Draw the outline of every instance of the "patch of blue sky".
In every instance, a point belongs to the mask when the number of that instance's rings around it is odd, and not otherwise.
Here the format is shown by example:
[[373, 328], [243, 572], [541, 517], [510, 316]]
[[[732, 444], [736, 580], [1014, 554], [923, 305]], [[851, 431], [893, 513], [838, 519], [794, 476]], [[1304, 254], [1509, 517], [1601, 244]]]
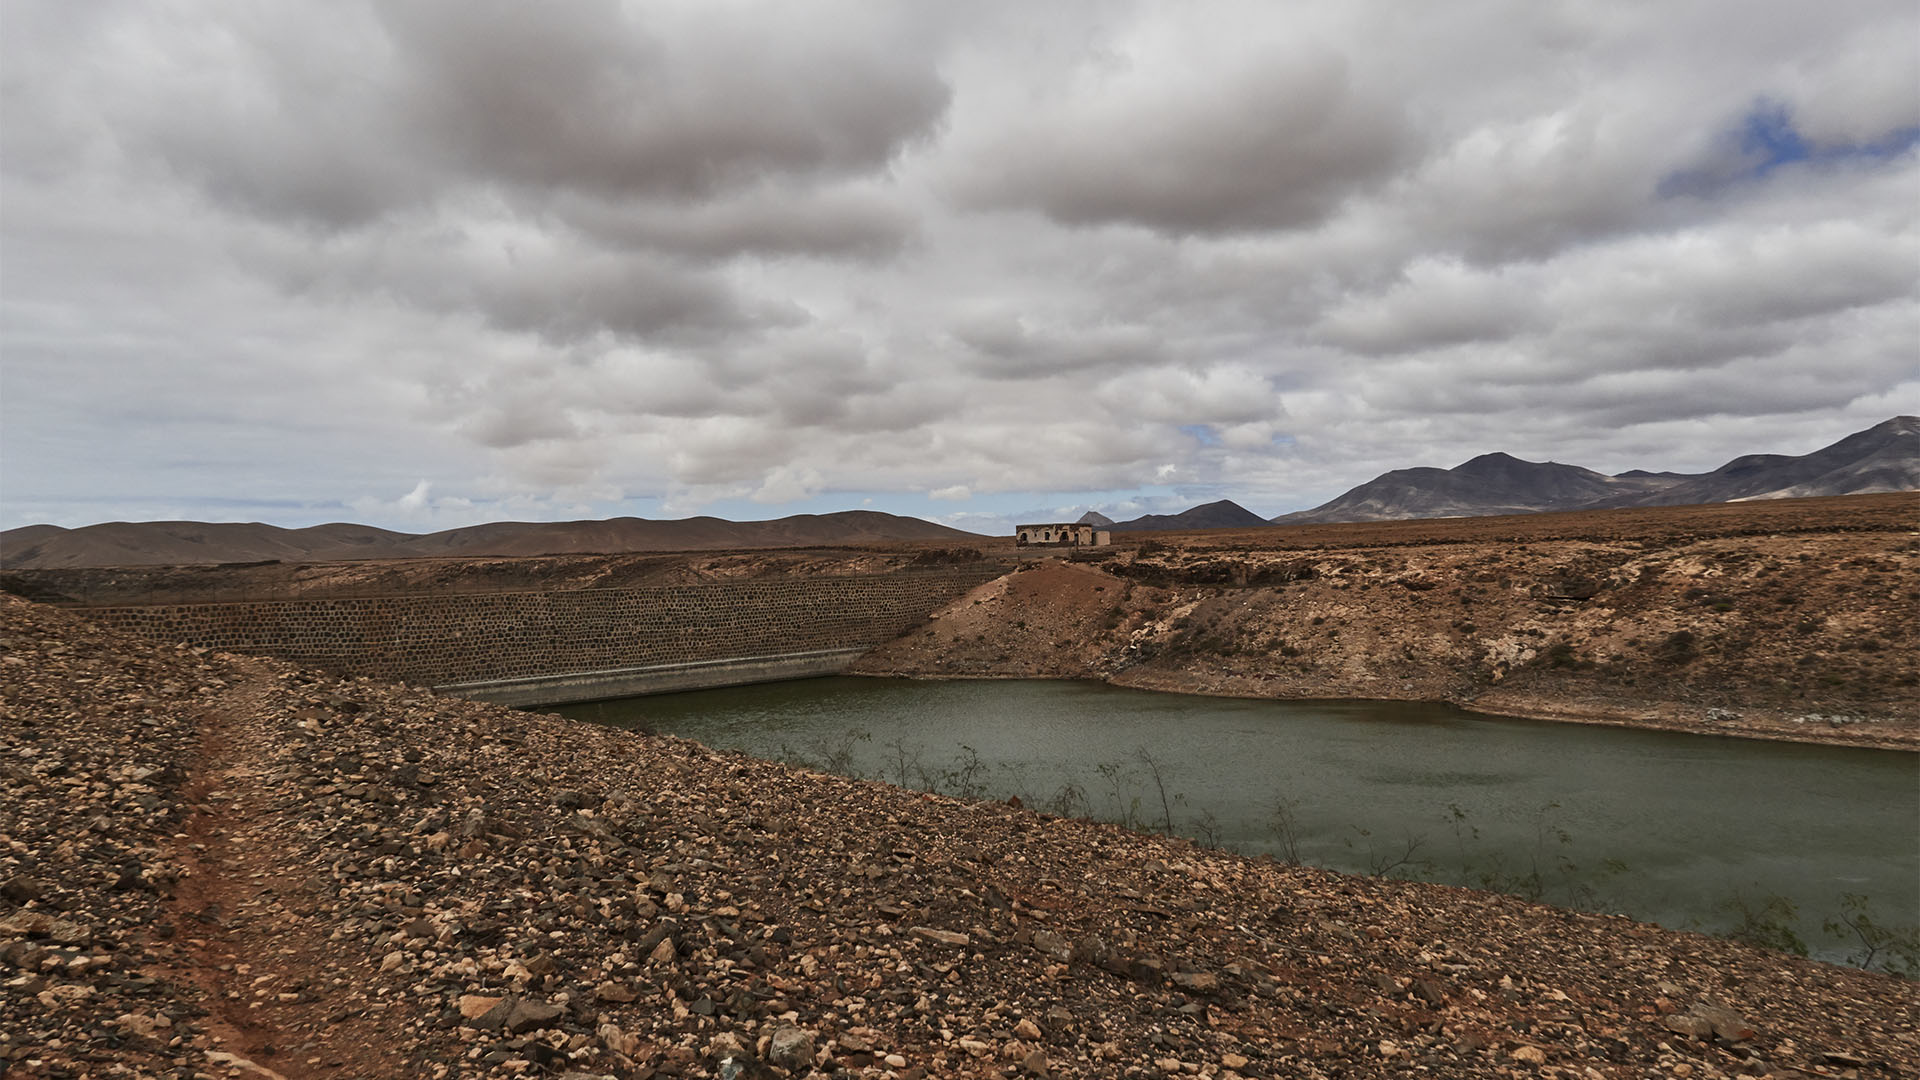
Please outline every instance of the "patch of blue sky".
[[1920, 144], [1920, 125], [1897, 128], [1863, 142], [1816, 143], [1797, 127], [1791, 108], [1784, 103], [1763, 99], [1755, 101], [1735, 127], [1722, 135], [1717, 159], [1698, 167], [1676, 171], [1663, 178], [1657, 190], [1662, 197], [1709, 197], [1738, 186], [1761, 181], [1778, 170], [1790, 166], [1870, 165], [1900, 157]]
[[1217, 446], [1221, 444], [1221, 438], [1212, 425], [1204, 424], [1188, 424], [1179, 426], [1179, 430], [1203, 446]]
[[132, 507], [175, 507], [185, 504], [213, 509], [333, 511], [344, 510], [348, 504], [338, 499], [309, 500], [296, 498], [205, 495], [163, 495], [139, 492], [96, 494], [40, 493], [30, 497], [33, 502], [50, 505], [69, 505], [122, 504]]

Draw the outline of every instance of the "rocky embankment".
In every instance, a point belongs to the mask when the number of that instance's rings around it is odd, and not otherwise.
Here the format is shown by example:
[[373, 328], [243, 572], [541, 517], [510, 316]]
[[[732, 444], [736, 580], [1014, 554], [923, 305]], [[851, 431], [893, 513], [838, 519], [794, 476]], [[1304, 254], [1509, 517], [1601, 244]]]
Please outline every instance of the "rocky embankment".
[[0, 571], [0, 590], [45, 603], [97, 606], [393, 596], [414, 593], [469, 593], [611, 589], [658, 585], [688, 585], [756, 578], [885, 573], [979, 560], [979, 552], [926, 544], [895, 544], [880, 548], [791, 549], [778, 551], [584, 554], [526, 557], [447, 557], [303, 563], [269, 560], [244, 564], [51, 567]]
[[1359, 878], [1205, 851], [1178, 841], [789, 769], [689, 744], [433, 696], [416, 688], [324, 677], [273, 661], [191, 651], [112, 636], [59, 612], [0, 596], [0, 978], [0, 1072], [9, 1077], [783, 1077], [1206, 1077], [1912, 1075], [1920, 1065], [1920, 1006], [1913, 984], [1694, 935], [1446, 887]]
[[857, 668], [863, 673], [919, 676], [1096, 678], [1138, 688], [1253, 697], [1445, 700], [1487, 713], [1905, 749], [1920, 748], [1920, 537], [1915, 500], [1855, 503], [1847, 528], [1823, 532], [1817, 515], [1789, 532], [1782, 507], [1761, 508], [1768, 528], [1756, 532], [1735, 508], [1716, 515], [1568, 515], [1560, 532], [1515, 541], [1486, 538], [1481, 522], [1432, 523], [1410, 543], [1389, 523], [1370, 544], [1366, 526], [1349, 527], [1340, 545], [1301, 549], [1272, 546], [1263, 534], [1193, 534], [1030, 565], [961, 599], [920, 630], [873, 652]]

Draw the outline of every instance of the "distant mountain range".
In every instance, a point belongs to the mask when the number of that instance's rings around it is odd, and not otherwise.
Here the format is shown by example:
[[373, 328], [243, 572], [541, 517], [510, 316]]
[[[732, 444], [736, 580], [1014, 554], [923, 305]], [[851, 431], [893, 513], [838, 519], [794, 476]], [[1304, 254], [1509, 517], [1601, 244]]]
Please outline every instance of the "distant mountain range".
[[49, 525], [33, 525], [0, 532], [0, 569], [102, 566], [173, 565], [264, 561], [309, 562], [438, 556], [510, 556], [824, 546], [894, 541], [979, 541], [977, 535], [914, 518], [863, 510], [742, 523], [708, 516], [664, 521], [626, 517], [603, 520], [548, 523], [501, 522], [424, 534], [411, 534], [340, 522], [295, 530], [257, 523], [117, 522], [72, 529]]
[[1740, 457], [1706, 474], [1632, 471], [1610, 476], [1572, 465], [1525, 461], [1500, 452], [1482, 455], [1451, 469], [1413, 468], [1390, 471], [1316, 508], [1273, 518], [1273, 524], [1308, 524], [1733, 502], [1737, 501], [1920, 490], [1920, 417], [1898, 416], [1804, 456], [1761, 454]]
[[[264, 561], [307, 562], [440, 556], [513, 556], [825, 546], [902, 541], [978, 542], [980, 536], [915, 518], [862, 510], [743, 523], [708, 516], [664, 521], [635, 518], [549, 523], [502, 522], [416, 535], [343, 522], [292, 530], [258, 523], [116, 522], [74, 529], [36, 524], [0, 533], [0, 569], [193, 564]], [[1691, 504], [1920, 490], [1920, 417], [1898, 416], [1804, 456], [1748, 454], [1703, 475], [1633, 470], [1611, 476], [1568, 464], [1525, 461], [1500, 452], [1481, 455], [1451, 469], [1412, 468], [1390, 471], [1318, 507], [1268, 520], [1227, 499], [1205, 504], [1177, 514], [1148, 515], [1116, 523], [1093, 511], [1081, 519], [1119, 532], [1214, 529]]]

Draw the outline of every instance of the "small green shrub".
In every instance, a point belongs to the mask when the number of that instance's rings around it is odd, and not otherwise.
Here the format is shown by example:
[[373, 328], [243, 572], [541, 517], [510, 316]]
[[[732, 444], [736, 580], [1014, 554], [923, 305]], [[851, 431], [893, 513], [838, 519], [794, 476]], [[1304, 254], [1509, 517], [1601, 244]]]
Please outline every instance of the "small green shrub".
[[1880, 970], [1909, 980], [1920, 979], [1920, 926], [1883, 926], [1873, 918], [1867, 896], [1849, 893], [1843, 896], [1839, 914], [1823, 923], [1827, 934], [1844, 939], [1851, 936], [1859, 946], [1847, 956], [1847, 962], [1867, 970]]
[[1718, 909], [1732, 916], [1735, 922], [1722, 936], [1748, 944], [1803, 956], [1808, 955], [1808, 948], [1794, 928], [1798, 913], [1797, 906], [1784, 896], [1770, 896], [1757, 906], [1749, 903], [1743, 895], [1736, 895], [1718, 905]]

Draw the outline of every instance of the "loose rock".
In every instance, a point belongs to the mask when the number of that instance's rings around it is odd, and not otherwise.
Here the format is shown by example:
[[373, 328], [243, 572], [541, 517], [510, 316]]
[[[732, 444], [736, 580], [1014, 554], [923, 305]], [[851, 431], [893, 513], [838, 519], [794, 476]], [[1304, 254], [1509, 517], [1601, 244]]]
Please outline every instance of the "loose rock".
[[[0, 683], [0, 884], [0, 972], [0, 1068], [26, 1076], [243, 1077], [238, 1058], [292, 1077], [716, 1076], [729, 1055], [745, 1080], [1040, 1075], [1072, 1080], [1143, 1080], [1154, 1075], [1333, 1076], [1663, 1075], [1680, 1057], [1727, 1076], [1757, 1060], [1778, 1072], [1857, 1069], [1864, 1078], [1915, 1074], [1920, 1013], [1908, 983], [1619, 919], [1581, 916], [1507, 897], [1254, 861], [1169, 838], [789, 769], [677, 740], [617, 731], [249, 658], [136, 641], [0, 596], [0, 655], [22, 659]], [[1684, 1016], [1707, 1027], [1684, 1038], [1665, 1022]], [[1689, 1002], [1735, 1014], [1718, 1029]]]

